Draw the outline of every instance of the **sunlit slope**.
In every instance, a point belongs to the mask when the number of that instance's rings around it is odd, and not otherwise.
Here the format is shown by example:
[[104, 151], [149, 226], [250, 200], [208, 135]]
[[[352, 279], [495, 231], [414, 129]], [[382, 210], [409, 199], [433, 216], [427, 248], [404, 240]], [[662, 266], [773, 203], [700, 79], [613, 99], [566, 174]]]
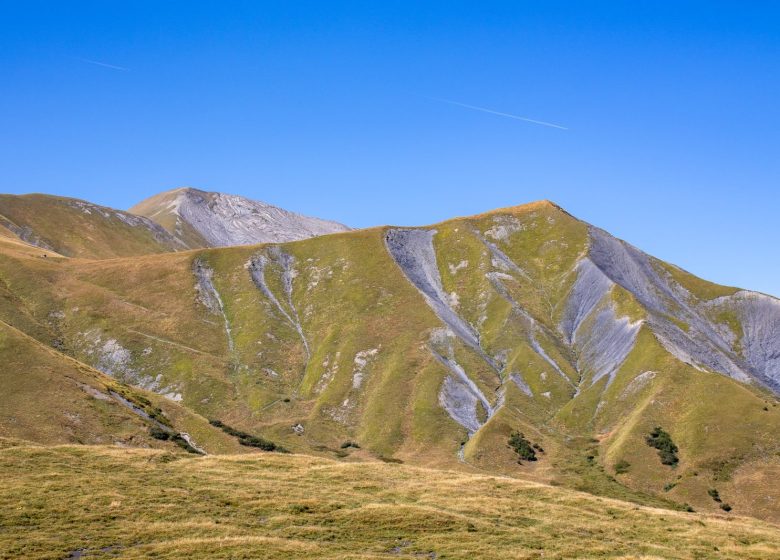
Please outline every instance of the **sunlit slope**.
[[52, 252], [71, 257], [94, 258], [108, 258], [174, 251], [187, 247], [155, 222], [142, 217], [75, 199], [39, 194], [21, 196], [0, 195], [0, 225], [24, 241]]
[[0, 403], [0, 431], [2, 437], [51, 444], [71, 443], [90, 444], [109, 444], [137, 447], [156, 447], [177, 449], [172, 443], [165, 443], [149, 435], [155, 427], [174, 434], [185, 432], [198, 449], [211, 452], [237, 452], [241, 450], [234, 440], [208, 424], [205, 419], [158, 396], [126, 386], [99, 372], [42, 344], [0, 321], [0, 383], [3, 389], [3, 397]]
[[[780, 519], [780, 493], [770, 482], [780, 452], [780, 413], [770, 388], [777, 381], [776, 299], [710, 284], [651, 257], [574, 218], [551, 203], [542, 202], [421, 228], [376, 228], [282, 244], [215, 249], [101, 261], [45, 258], [1, 252], [0, 269], [8, 293], [2, 319], [40, 340], [125, 382], [159, 394], [201, 415], [265, 437], [296, 451], [351, 459], [375, 458], [448, 468], [475, 469], [540, 479], [639, 502], [718, 511], [720, 506], [707, 492], [715, 487], [736, 512]], [[665, 428], [679, 448], [677, 466], [664, 465], [645, 439], [656, 425]], [[506, 440], [516, 430], [544, 449], [536, 462], [518, 463]]]
[[643, 507], [526, 481], [378, 463], [342, 463], [310, 457], [275, 454], [196, 458], [157, 451], [90, 447], [37, 448], [20, 446], [0, 449], [0, 526], [0, 556], [34, 559], [65, 558], [77, 551], [85, 556], [135, 558], [166, 557], [211, 558], [495, 558], [699, 558], [768, 559], [780, 557], [780, 531], [777, 527], [744, 517], [692, 514]]

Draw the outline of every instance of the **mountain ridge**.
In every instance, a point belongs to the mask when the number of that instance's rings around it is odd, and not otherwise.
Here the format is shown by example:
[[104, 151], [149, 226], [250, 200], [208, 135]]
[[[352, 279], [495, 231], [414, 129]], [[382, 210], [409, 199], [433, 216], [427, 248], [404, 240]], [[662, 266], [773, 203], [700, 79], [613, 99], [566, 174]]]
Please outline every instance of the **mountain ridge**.
[[182, 187], [154, 195], [135, 205], [128, 211], [150, 218], [167, 228], [169, 232], [185, 239], [194, 238], [202, 240], [202, 245], [211, 247], [254, 244], [268, 242], [282, 242], [298, 240], [328, 233], [347, 231], [347, 227], [336, 222], [302, 215], [259, 201], [236, 195], [205, 191], [189, 187]]
[[[279, 443], [294, 452], [347, 459], [381, 458], [434, 467], [475, 470], [554, 483], [639, 502], [649, 497], [709, 511], [719, 507], [706, 493], [714, 486], [741, 511], [780, 521], [780, 494], [766, 482], [778, 469], [780, 418], [777, 396], [761, 384], [778, 378], [773, 349], [780, 308], [776, 299], [709, 283], [648, 255], [545, 201], [414, 228], [384, 226], [281, 243], [199, 249], [97, 260], [43, 258], [43, 250], [19, 252], [0, 244], [0, 319], [49, 346], [129, 386], [151, 392], [183, 409]], [[659, 424], [680, 448], [678, 467], [664, 466], [644, 439]], [[505, 442], [517, 430], [542, 448], [537, 461], [520, 464]], [[340, 448], [345, 441], [360, 442], [361, 454]], [[26, 438], [10, 424], [4, 436]]]

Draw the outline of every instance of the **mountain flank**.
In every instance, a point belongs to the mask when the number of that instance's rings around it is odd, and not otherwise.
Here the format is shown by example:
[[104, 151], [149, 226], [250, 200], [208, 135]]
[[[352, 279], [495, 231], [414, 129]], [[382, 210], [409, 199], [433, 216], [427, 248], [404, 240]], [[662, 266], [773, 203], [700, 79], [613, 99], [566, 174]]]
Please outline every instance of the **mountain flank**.
[[[93, 418], [89, 393], [67, 405], [47, 395], [46, 375], [41, 383], [21, 383], [30, 369], [44, 363], [43, 373], [77, 363], [160, 406], [174, 432], [191, 434], [193, 443], [211, 455], [225, 452], [219, 436], [253, 453], [265, 446], [349, 462], [377, 460], [465, 472], [484, 472], [553, 484], [657, 507], [735, 512], [780, 522], [780, 491], [774, 481], [780, 474], [780, 369], [780, 301], [767, 295], [713, 284], [655, 258], [545, 201], [416, 228], [388, 226], [284, 242], [166, 251], [156, 243], [132, 246], [147, 253], [116, 258], [67, 258], [11, 237], [0, 237], [0, 319], [10, 327], [5, 352], [30, 358], [9, 360], [5, 376], [20, 383], [13, 402], [46, 403], [47, 415], [26, 417], [0, 394], [0, 410], [12, 410], [0, 436], [49, 443], [39, 433], [57, 434], [61, 443], [94, 442], [79, 432], [71, 415]], [[55, 231], [40, 218], [32, 232], [51, 247], [72, 250], [114, 236], [148, 240], [113, 214], [48, 200], [59, 222]], [[144, 423], [128, 416], [138, 430], [137, 445], [172, 446], [171, 441], [143, 438]], [[116, 426], [116, 441], [128, 442], [127, 429]], [[178, 213], [162, 235], [175, 237]], [[111, 441], [111, 423], [107, 423], [102, 441]], [[56, 230], [68, 233], [65, 245]]]

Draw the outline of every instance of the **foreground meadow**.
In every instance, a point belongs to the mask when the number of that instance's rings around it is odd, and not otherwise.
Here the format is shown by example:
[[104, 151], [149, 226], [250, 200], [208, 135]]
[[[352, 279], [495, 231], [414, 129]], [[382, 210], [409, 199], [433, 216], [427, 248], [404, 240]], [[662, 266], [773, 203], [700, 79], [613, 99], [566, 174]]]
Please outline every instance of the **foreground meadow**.
[[84, 446], [41, 447], [6, 441], [0, 455], [0, 558], [44, 559], [81, 558], [436, 558], [780, 558], [780, 528], [750, 518], [696, 514], [650, 508], [515, 479], [422, 469], [391, 463], [345, 463], [298, 455], [267, 454], [196, 457], [162, 451]]

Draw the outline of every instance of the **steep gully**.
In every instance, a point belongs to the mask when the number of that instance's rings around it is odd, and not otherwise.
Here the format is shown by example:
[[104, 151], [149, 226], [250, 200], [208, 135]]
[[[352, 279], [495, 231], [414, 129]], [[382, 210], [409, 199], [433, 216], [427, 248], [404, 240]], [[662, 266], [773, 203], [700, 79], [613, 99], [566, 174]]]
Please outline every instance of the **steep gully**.
[[[476, 330], [456, 312], [443, 288], [433, 244], [435, 230], [415, 229], [393, 229], [388, 231], [385, 240], [388, 251], [408, 280], [413, 284], [446, 327], [433, 333], [428, 347], [435, 358], [452, 373], [444, 381], [440, 394], [440, 404], [471, 436], [485, 424], [503, 404], [503, 376], [511, 380], [529, 397], [533, 394], [519, 372], [509, 372], [484, 350]], [[576, 267], [577, 279], [567, 300], [563, 323], [560, 329], [578, 357], [576, 367], [581, 379], [575, 384], [547, 353], [537, 339], [537, 334], [543, 332], [548, 336], [553, 336], [513, 299], [503, 280], [514, 278], [507, 271], [529, 280], [528, 274], [492, 243], [479, 236], [492, 255], [495, 270], [485, 273], [495, 291], [511, 305], [514, 312], [526, 325], [529, 346], [571, 386], [576, 397], [582, 388], [585, 370], [591, 373], [591, 385], [606, 375], [608, 386], [633, 346], [642, 322], [631, 323], [627, 317], [618, 318], [608, 296], [615, 285], [594, 267], [586, 258]], [[494, 405], [490, 402], [455, 359], [451, 343], [444, 343], [455, 336], [475, 351], [497, 374], [499, 382]], [[485, 409], [486, 419], [480, 422], [476, 413], [477, 402]], [[577, 339], [578, 332], [587, 321], [589, 325]]]

